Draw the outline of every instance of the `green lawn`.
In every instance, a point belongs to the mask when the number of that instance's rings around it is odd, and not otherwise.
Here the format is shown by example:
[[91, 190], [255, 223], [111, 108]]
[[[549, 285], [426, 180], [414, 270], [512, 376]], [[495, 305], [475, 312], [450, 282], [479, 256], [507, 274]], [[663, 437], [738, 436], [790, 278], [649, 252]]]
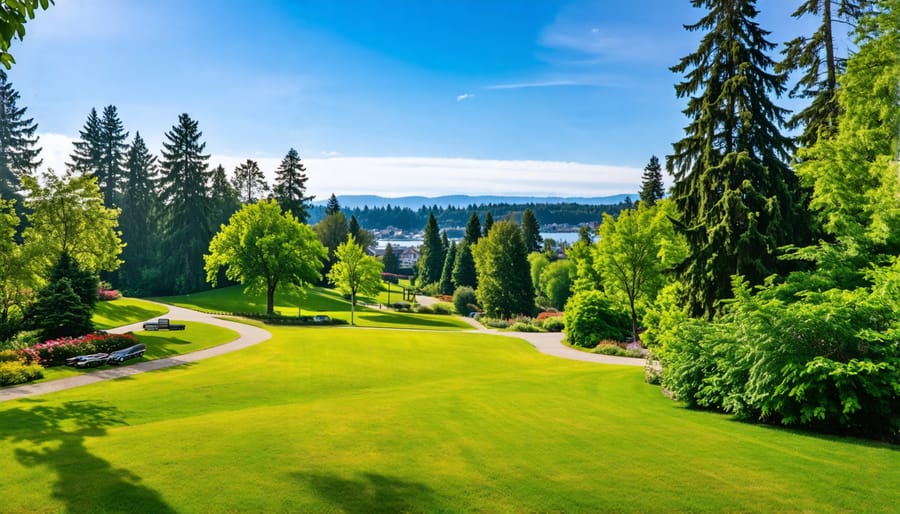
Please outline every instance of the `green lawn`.
[[[128, 361], [128, 364], [185, 354], [226, 343], [236, 339], [239, 335], [236, 331], [204, 323], [174, 320], [173, 323], [183, 323], [187, 328], [183, 331], [151, 331], [138, 331], [134, 333], [138, 341], [146, 345], [146, 351], [143, 358]], [[81, 374], [91, 371], [63, 366], [58, 366], [45, 369], [44, 378], [35, 382], [43, 382]], [[115, 366], [102, 366], [94, 369], [107, 369]]]
[[122, 298], [115, 300], [98, 302], [95, 307], [93, 315], [94, 326], [99, 330], [106, 330], [112, 328], [131, 324], [157, 317], [167, 312], [167, 308], [150, 302], [131, 298]]
[[506, 337], [457, 332], [396, 331], [338, 328], [267, 327], [275, 336], [261, 345], [203, 362], [0, 405], [0, 469], [4, 469], [0, 512], [35, 511], [102, 512], [124, 510], [142, 512], [443, 512], [740, 511], [889, 512], [900, 503], [900, 452], [895, 448], [853, 440], [841, 440], [739, 423], [726, 416], [684, 409], [643, 382], [641, 369], [569, 361], [539, 354], [526, 343]]
[[[159, 301], [183, 307], [209, 312], [265, 312], [266, 303], [264, 295], [245, 295], [241, 286], [235, 286], [186, 295], [155, 298]], [[367, 307], [358, 304], [356, 314], [356, 324], [363, 327], [374, 327], [411, 328], [445, 330], [465, 330], [471, 328], [463, 321], [453, 316], [406, 313], [397, 312], [387, 308]], [[293, 294], [276, 295], [275, 310], [283, 315], [294, 316], [298, 315], [298, 301], [302, 306], [302, 312], [306, 315], [328, 315], [334, 318], [350, 321], [350, 302], [345, 300], [338, 291], [324, 288], [312, 288], [302, 300]], [[361, 300], [377, 304], [377, 298]]]

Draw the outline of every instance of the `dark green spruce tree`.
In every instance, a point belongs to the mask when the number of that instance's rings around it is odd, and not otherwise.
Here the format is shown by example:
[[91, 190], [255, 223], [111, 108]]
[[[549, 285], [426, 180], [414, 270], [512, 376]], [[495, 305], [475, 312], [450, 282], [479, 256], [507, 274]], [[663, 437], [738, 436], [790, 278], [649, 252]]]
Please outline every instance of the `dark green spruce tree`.
[[647, 206], [651, 206], [655, 205], [657, 201], [661, 200], [665, 195], [661, 166], [657, 157], [654, 154], [650, 159], [649, 163], [645, 166], [642, 178], [642, 187], [640, 193], [640, 201]]
[[70, 156], [70, 161], [66, 166], [72, 171], [87, 175], [97, 175], [103, 156], [103, 123], [97, 112], [96, 108], [92, 108], [83, 127], [79, 132], [79, 139], [73, 143], [73, 152]]
[[492, 226], [494, 222], [493, 216], [491, 211], [488, 211], [485, 216], [485, 220], [483, 226], [482, 225], [483, 230], [482, 237], [484, 237], [488, 235]]
[[678, 214], [678, 226], [689, 242], [690, 256], [679, 268], [692, 315], [711, 317], [717, 312], [719, 300], [732, 297], [731, 275], [742, 275], [752, 284], [759, 284], [769, 275], [786, 271], [778, 258], [779, 246], [805, 242], [809, 221], [800, 201], [798, 180], [787, 164], [793, 151], [791, 140], [780, 133], [786, 111], [773, 103], [770, 95], [780, 95], [785, 89], [786, 76], [772, 72], [774, 62], [768, 55], [775, 45], [766, 40], [768, 33], [756, 23], [755, 0], [691, 0], [694, 6], [708, 11], [696, 24], [684, 26], [689, 31], [705, 31], [697, 51], [683, 58], [672, 70], [684, 74], [684, 80], [675, 86], [678, 97], [688, 99], [684, 114], [693, 121], [685, 128], [685, 137], [674, 144], [667, 163], [676, 180], [672, 195]]
[[456, 259], [457, 249], [457, 245], [455, 241], [451, 243], [451, 244], [447, 252], [442, 269], [441, 277], [439, 283], [439, 293], [446, 295], [450, 295], [454, 293], [453, 270]]
[[241, 209], [241, 204], [240, 195], [237, 189], [229, 182], [225, 168], [221, 164], [212, 170], [210, 181], [210, 216], [211, 226], [214, 232], [218, 232], [222, 225], [227, 224], [232, 215]]
[[811, 99], [811, 103], [788, 120], [787, 127], [793, 129], [803, 127], [798, 142], [805, 147], [812, 146], [820, 136], [829, 137], [835, 134], [840, 113], [838, 94], [840, 86], [838, 79], [844, 73], [848, 55], [842, 54], [837, 43], [847, 37], [847, 25], [854, 25], [863, 14], [870, 0], [804, 0], [791, 16], [799, 18], [809, 15], [821, 20], [814, 33], [808, 36], [799, 36], [788, 42], [782, 52], [784, 58], [775, 68], [780, 72], [799, 71], [803, 73], [789, 93], [792, 98]]
[[457, 247], [457, 253], [452, 273], [452, 280], [456, 287], [467, 286], [476, 289], [478, 284], [477, 279], [477, 274], [472, 249], [473, 244], [464, 241]]
[[36, 147], [39, 138], [35, 135], [38, 125], [30, 118], [24, 118], [27, 108], [18, 106], [20, 94], [7, 79], [6, 71], [0, 70], [0, 199], [16, 199], [16, 212], [22, 217], [22, 202], [18, 191], [21, 189], [20, 178], [23, 174], [30, 174], [36, 171], [42, 161], [38, 158], [41, 149]]
[[340, 205], [334, 193], [332, 193], [326, 205], [324, 213], [325, 216], [328, 216], [339, 213], [341, 210]]
[[470, 216], [466, 225], [464, 239], [466, 243], [472, 244], [476, 243], [481, 236], [481, 224], [477, 212], [473, 211]]
[[419, 260], [418, 285], [422, 287], [439, 281], [444, 263], [444, 255], [442, 242], [439, 228], [435, 216], [431, 213], [425, 228], [424, 235], [424, 239]]
[[384, 268], [383, 268], [385, 273], [392, 273], [394, 274], [399, 273], [399, 259], [393, 250], [392, 244], [388, 243], [385, 248], [385, 251], [383, 256], [382, 261]]
[[540, 226], [535, 214], [530, 208], [526, 208], [521, 219], [521, 228], [524, 242], [528, 253], [535, 252], [540, 252], [543, 239], [540, 233]]
[[281, 162], [276, 172], [275, 184], [273, 189], [274, 197], [284, 211], [291, 212], [302, 223], [307, 223], [309, 216], [308, 211], [311, 201], [316, 197], [312, 195], [306, 196], [306, 183], [308, 179], [305, 167], [302, 163], [298, 153], [295, 149], [291, 148]]
[[264, 175], [257, 162], [248, 158], [247, 160], [236, 167], [233, 174], [232, 184], [239, 193], [243, 203], [253, 203], [259, 200], [262, 196], [269, 188]]
[[156, 270], [158, 242], [156, 236], [158, 227], [155, 222], [160, 209], [156, 187], [157, 171], [157, 159], [149, 151], [142, 137], [136, 132], [133, 140], [126, 153], [126, 162], [119, 222], [123, 241], [126, 245], [122, 252], [123, 263], [118, 270], [118, 287], [131, 296], [136, 296], [155, 293], [153, 285], [159, 277], [152, 271]]
[[203, 255], [207, 252], [213, 233], [210, 222], [209, 194], [207, 188], [209, 180], [208, 161], [209, 155], [203, 153], [206, 143], [201, 141], [202, 134], [197, 123], [186, 113], [180, 115], [178, 122], [165, 135], [160, 165], [161, 171], [161, 198], [165, 206], [162, 218], [163, 248], [167, 248], [163, 265], [163, 275], [172, 293], [179, 294], [201, 290], [206, 287]]
[[95, 176], [99, 187], [104, 196], [104, 204], [108, 207], [119, 205], [126, 156], [128, 135], [114, 105], [110, 105], [104, 108], [102, 118], [97, 115], [96, 109], [91, 109], [84, 127], [80, 132], [80, 140], [74, 143], [74, 150], [70, 157], [69, 168], [80, 173]]

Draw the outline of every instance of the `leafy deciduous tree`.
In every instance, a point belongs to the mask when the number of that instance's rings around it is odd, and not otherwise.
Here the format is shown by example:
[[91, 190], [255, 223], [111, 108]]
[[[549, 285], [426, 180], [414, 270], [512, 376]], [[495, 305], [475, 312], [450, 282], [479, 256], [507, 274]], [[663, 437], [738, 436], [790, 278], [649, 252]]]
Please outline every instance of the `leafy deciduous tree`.
[[518, 314], [532, 315], [534, 308], [534, 290], [530, 274], [526, 248], [518, 225], [509, 221], [502, 221], [494, 224], [490, 232], [475, 245], [473, 251], [478, 277], [478, 286], [477, 293], [479, 301], [489, 316], [506, 318]]
[[355, 324], [355, 308], [358, 294], [369, 295], [377, 294], [381, 289], [381, 280], [382, 264], [375, 258], [367, 255], [354, 240], [352, 235], [348, 235], [347, 241], [340, 244], [335, 252], [337, 261], [328, 274], [328, 280], [345, 293], [351, 296], [351, 325]]
[[248, 158], [247, 160], [236, 167], [233, 174], [232, 184], [239, 193], [242, 201], [246, 203], [252, 203], [258, 200], [262, 194], [269, 190], [265, 177], [257, 162]]

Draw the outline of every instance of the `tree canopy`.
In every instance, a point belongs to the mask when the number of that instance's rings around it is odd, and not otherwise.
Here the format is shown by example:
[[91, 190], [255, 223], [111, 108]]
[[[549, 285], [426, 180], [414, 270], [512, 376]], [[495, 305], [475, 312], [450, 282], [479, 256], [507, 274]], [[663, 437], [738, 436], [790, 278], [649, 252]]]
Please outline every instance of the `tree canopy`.
[[358, 294], [373, 295], [379, 293], [381, 286], [381, 273], [383, 268], [382, 263], [373, 257], [366, 255], [363, 249], [357, 244], [352, 235], [348, 235], [347, 241], [339, 245], [335, 252], [337, 260], [328, 274], [328, 280], [346, 294], [350, 294], [351, 304], [351, 325], [355, 324], [355, 308]]
[[472, 251], [476, 266], [478, 277], [477, 295], [480, 303], [489, 316], [507, 318], [519, 314], [530, 315], [534, 312], [534, 288], [531, 280], [529, 264], [527, 258], [528, 253], [518, 225], [510, 221], [502, 221], [494, 224], [487, 236], [481, 238]]
[[308, 179], [305, 167], [301, 162], [299, 153], [292, 147], [282, 160], [276, 172], [275, 183], [273, 189], [273, 196], [277, 200], [284, 210], [291, 212], [301, 223], [308, 223], [308, 210], [310, 203], [315, 197], [311, 195], [306, 195], [306, 183]]

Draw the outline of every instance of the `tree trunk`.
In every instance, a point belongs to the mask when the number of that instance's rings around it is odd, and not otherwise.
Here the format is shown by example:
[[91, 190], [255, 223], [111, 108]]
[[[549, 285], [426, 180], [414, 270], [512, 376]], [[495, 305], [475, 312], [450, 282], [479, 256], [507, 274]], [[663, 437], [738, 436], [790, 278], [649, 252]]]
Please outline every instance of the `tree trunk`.
[[638, 328], [636, 318], [635, 304], [633, 295], [629, 296], [630, 303], [632, 322], [633, 338], [633, 342], [638, 342]]
[[351, 317], [350, 324], [354, 326], [355, 306], [355, 292], [351, 292]]
[[267, 289], [267, 308], [266, 312], [270, 315], [274, 314], [274, 296], [276, 285], [274, 284], [270, 284]]

